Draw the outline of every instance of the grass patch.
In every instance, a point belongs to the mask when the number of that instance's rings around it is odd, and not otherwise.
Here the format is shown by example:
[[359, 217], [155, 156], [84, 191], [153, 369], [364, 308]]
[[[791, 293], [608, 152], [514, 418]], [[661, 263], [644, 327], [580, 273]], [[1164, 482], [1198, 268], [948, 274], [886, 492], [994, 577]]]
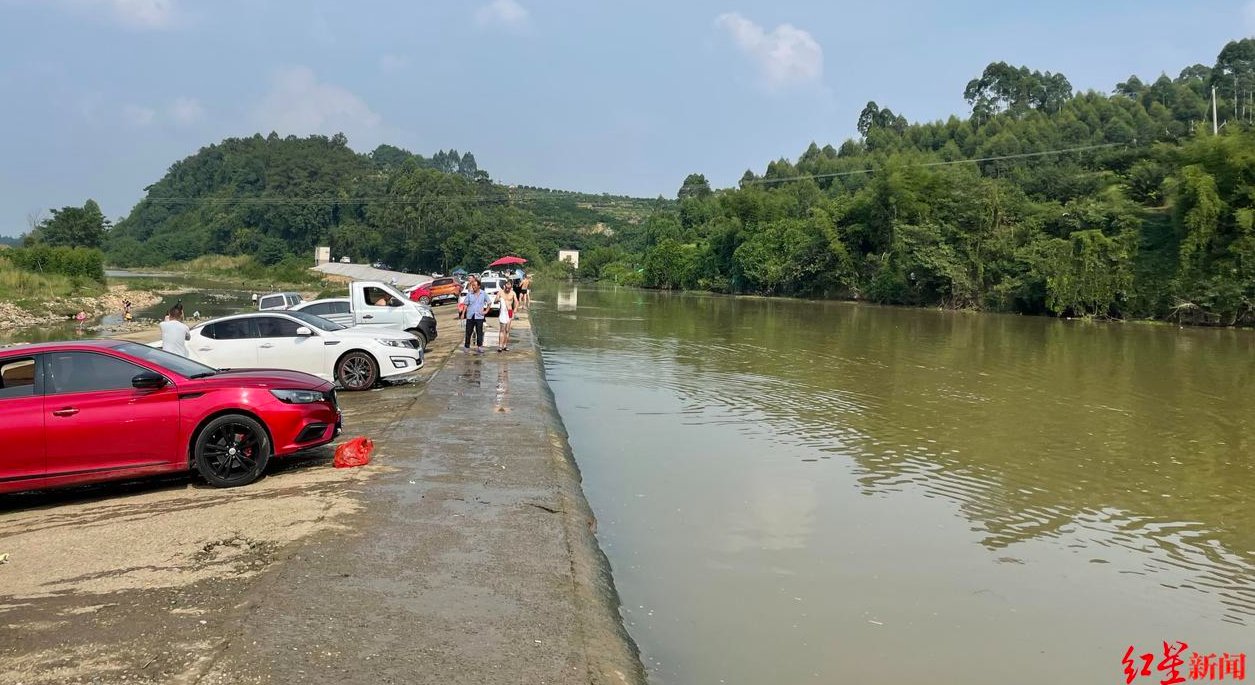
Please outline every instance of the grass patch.
[[266, 266], [251, 256], [206, 255], [184, 262], [178, 262], [165, 265], [163, 270], [210, 278], [214, 280], [237, 285], [249, 290], [277, 290], [289, 288], [316, 286], [322, 283], [322, 276], [309, 269], [306, 260], [290, 257], [274, 265]]
[[0, 256], [0, 299], [12, 302], [27, 309], [34, 305], [59, 297], [82, 296], [94, 296], [103, 293], [105, 289], [103, 284], [88, 278], [51, 273], [39, 273], [19, 268], [6, 258]]
[[125, 284], [128, 290], [142, 292], [153, 292], [158, 293], [182, 289], [184, 286], [174, 281], [166, 280], [159, 277], [128, 277], [121, 281]]

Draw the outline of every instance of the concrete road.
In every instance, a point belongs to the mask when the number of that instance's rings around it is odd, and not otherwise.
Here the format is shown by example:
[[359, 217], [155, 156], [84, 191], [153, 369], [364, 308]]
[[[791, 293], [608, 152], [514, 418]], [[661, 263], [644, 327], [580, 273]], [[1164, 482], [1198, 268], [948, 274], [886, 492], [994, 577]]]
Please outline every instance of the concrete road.
[[440, 338], [432, 344], [425, 373], [418, 381], [362, 393], [342, 393], [347, 437], [366, 434], [377, 441], [373, 464], [360, 469], [332, 469], [330, 447], [276, 464], [262, 481], [244, 488], [218, 491], [189, 476], [0, 498], [0, 554], [10, 554], [0, 569], [0, 683], [124, 682], [633, 683], [644, 680], [635, 649], [621, 627], [612, 581], [592, 533], [595, 527], [525, 319], [517, 322], [511, 352], [481, 357], [454, 352], [460, 334], [450, 308], [440, 308]]

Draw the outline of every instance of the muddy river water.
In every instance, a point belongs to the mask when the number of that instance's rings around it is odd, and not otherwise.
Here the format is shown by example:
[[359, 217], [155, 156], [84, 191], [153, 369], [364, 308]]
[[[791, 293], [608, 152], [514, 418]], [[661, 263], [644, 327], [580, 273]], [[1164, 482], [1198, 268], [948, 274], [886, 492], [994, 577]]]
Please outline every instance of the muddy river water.
[[1181, 675], [1188, 678], [1191, 656], [1255, 651], [1255, 332], [1073, 322], [1039, 318], [884, 308], [844, 303], [734, 298], [579, 286], [537, 292], [536, 319], [546, 365], [623, 602], [625, 620], [655, 683], [979, 683], [1046, 682], [1123, 683], [1125, 651], [1155, 654], [1146, 682], [1161, 682], [1164, 642], [1183, 642]]

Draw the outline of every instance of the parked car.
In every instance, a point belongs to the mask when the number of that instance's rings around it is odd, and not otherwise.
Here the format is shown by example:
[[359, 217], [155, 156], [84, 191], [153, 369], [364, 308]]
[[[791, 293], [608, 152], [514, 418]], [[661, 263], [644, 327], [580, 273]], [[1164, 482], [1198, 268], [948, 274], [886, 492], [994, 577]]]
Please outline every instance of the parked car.
[[221, 487], [242, 486], [259, 478], [270, 459], [330, 442], [341, 431], [341, 415], [331, 383], [304, 373], [278, 370], [217, 370], [191, 360], [137, 343], [110, 339], [22, 346], [0, 350], [0, 464], [0, 492], [12, 492], [195, 470], [210, 484]]
[[192, 359], [217, 368], [279, 368], [307, 373], [336, 383], [348, 390], [368, 390], [384, 379], [395, 379], [417, 373], [424, 365], [423, 350], [416, 337], [409, 333], [379, 328], [350, 328], [305, 312], [289, 311], [238, 315], [210, 320], [191, 329], [187, 346]]
[[342, 256], [339, 263], [343, 263], [347, 264], [352, 262], [351, 261], [350, 257], [346, 256]]
[[428, 305], [432, 304], [432, 292], [428, 283], [417, 285], [408, 289], [403, 292], [411, 301], [416, 302], [422, 305]]
[[378, 281], [356, 281], [350, 284], [350, 298], [330, 298], [304, 303], [294, 307], [292, 311], [302, 311], [326, 318], [346, 327], [368, 326], [408, 332], [416, 336], [424, 350], [429, 342], [437, 338], [436, 322], [431, 308], [411, 301], [393, 287]]
[[456, 278], [442, 276], [435, 279], [427, 285], [431, 293], [431, 302], [434, 304], [445, 302], [456, 302], [462, 291], [461, 285]]
[[453, 277], [441, 277], [429, 282], [411, 287], [404, 292], [411, 300], [426, 305], [433, 305], [445, 302], [456, 302], [462, 291], [462, 285]]
[[498, 277], [483, 277], [481, 280], [481, 287], [489, 298], [489, 315], [499, 314], [500, 306], [501, 285], [505, 279]]
[[303, 299], [299, 293], [291, 292], [282, 292], [278, 293], [271, 293], [260, 296], [257, 301], [258, 310], [262, 311], [285, 310], [293, 307], [301, 303]]

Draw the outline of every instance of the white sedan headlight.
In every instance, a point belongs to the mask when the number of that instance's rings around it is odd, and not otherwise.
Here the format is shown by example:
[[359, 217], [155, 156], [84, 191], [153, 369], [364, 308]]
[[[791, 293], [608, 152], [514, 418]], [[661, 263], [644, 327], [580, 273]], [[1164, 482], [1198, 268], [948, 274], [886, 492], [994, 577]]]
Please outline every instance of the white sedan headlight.
[[412, 347], [408, 340], [390, 339], [375, 339], [379, 344], [392, 347]]

